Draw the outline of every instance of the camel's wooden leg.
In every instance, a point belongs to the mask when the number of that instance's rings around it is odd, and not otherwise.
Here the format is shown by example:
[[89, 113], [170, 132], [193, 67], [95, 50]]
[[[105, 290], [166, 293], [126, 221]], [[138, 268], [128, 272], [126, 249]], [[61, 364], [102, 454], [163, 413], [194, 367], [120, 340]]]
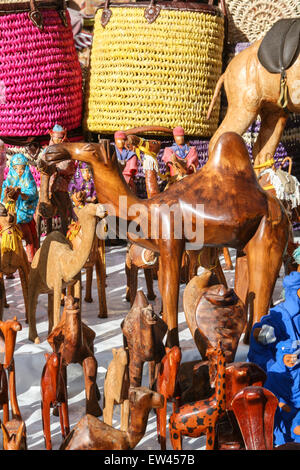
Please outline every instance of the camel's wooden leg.
[[167, 401], [165, 396], [164, 398], [164, 404], [163, 408], [158, 409], [157, 412], [157, 424], [158, 430], [157, 428], [161, 450], [166, 450], [166, 426], [167, 406]]
[[272, 107], [273, 108], [267, 107], [269, 108], [262, 109], [260, 113], [261, 119], [261, 124], [260, 131], [253, 147], [253, 156], [255, 165], [261, 164], [270, 158], [274, 156], [277, 147], [279, 143], [289, 115], [280, 109]]
[[178, 323], [178, 303], [179, 295], [180, 273], [184, 244], [183, 240], [174, 240], [164, 240], [160, 242], [160, 255], [161, 261], [159, 273], [162, 300], [163, 304], [163, 320], [168, 324], [168, 330], [166, 342], [166, 347], [171, 348], [176, 345], [179, 346]]
[[219, 283], [224, 285], [227, 289], [228, 288], [227, 281], [222, 268], [220, 261], [218, 256], [217, 255], [215, 265], [212, 270], [215, 274], [217, 278]]
[[45, 402], [41, 402], [42, 422], [43, 427], [43, 431], [45, 442], [46, 450], [52, 450], [51, 436], [50, 425], [50, 403], [43, 401]]
[[146, 282], [147, 290], [147, 296], [148, 300], [155, 300], [156, 296], [153, 289], [153, 272], [152, 268], [148, 269], [144, 269], [144, 273]]
[[86, 269], [86, 281], [85, 296], [84, 301], [88, 303], [90, 303], [93, 301], [92, 294], [92, 288], [93, 270], [93, 266], [88, 266]]
[[126, 263], [125, 265], [126, 283], [126, 301], [130, 302], [130, 274], [131, 268], [128, 267]]
[[96, 383], [97, 371], [97, 360], [91, 356], [84, 359], [82, 363], [84, 374], [85, 379], [86, 401], [86, 413], [97, 417], [102, 415], [102, 411], [99, 405], [97, 398], [97, 393], [96, 389], [97, 387]]
[[227, 247], [223, 247], [223, 254], [225, 262], [225, 269], [228, 270], [233, 270], [233, 267], [230, 255], [229, 250]]
[[40, 277], [37, 271], [32, 270], [29, 275], [28, 288], [28, 313], [29, 335], [28, 337], [31, 342], [40, 343], [39, 338], [37, 333], [36, 324], [36, 311], [39, 293], [39, 287]]
[[105, 288], [106, 284], [106, 274], [105, 251], [105, 240], [99, 240], [99, 242], [95, 262], [96, 273], [97, 285], [98, 296], [99, 306], [99, 311], [98, 318], [107, 318], [107, 313], [106, 290]]
[[206, 436], [206, 450], [214, 450], [215, 440], [215, 422], [213, 425], [208, 427], [207, 429]]
[[[249, 312], [249, 318], [248, 325], [244, 340], [247, 345], [248, 343], [253, 322], [257, 322], [262, 316], [267, 314], [273, 291], [282, 263], [289, 236], [289, 223], [288, 218], [285, 212], [275, 214], [273, 209], [269, 210], [269, 218], [263, 218], [255, 235], [249, 242], [245, 248], [247, 256], [249, 279], [249, 290], [248, 294]], [[277, 201], [272, 198], [270, 202], [274, 201], [274, 205]], [[277, 215], [277, 220], [274, 216]]]
[[242, 99], [238, 101], [238, 96], [235, 103], [228, 106], [227, 112], [224, 119], [217, 130], [213, 136], [210, 140], [208, 154], [211, 154], [216, 143], [219, 138], [223, 133], [228, 132], [235, 132], [242, 136], [247, 130], [251, 124], [256, 118], [259, 110], [247, 110], [245, 105]]
[[15, 364], [13, 359], [8, 369], [8, 374], [9, 380], [8, 380], [10, 403], [11, 402], [12, 417], [16, 419], [21, 419], [21, 415], [18, 403], [16, 390], [15, 373]]
[[129, 289], [130, 305], [132, 306], [134, 302], [136, 296], [138, 284], [138, 268], [133, 264], [132, 263], [130, 270], [130, 280]]
[[60, 320], [61, 302], [62, 283], [62, 279], [58, 279], [54, 287], [53, 294], [53, 327], [56, 327]]
[[105, 405], [103, 409], [103, 419], [104, 423], [108, 424], [108, 425], [112, 426], [113, 415], [114, 405], [114, 400], [113, 398], [106, 395], [105, 400]]
[[8, 420], [9, 422], [9, 405], [8, 388], [8, 384], [7, 379], [6, 372], [2, 364], [1, 367], [1, 389], [0, 396], [3, 413], [2, 418], [2, 422], [5, 424]]
[[52, 330], [54, 325], [53, 308], [54, 298], [53, 293], [49, 293], [48, 296], [48, 304], [47, 308], [48, 318], [48, 334], [50, 334]]
[[129, 423], [129, 415], [130, 411], [129, 400], [127, 399], [125, 399], [121, 405], [121, 421], [120, 430], [123, 431], [127, 432], [128, 431]]
[[25, 270], [21, 267], [18, 269], [20, 278], [23, 296], [24, 300], [25, 310], [25, 322], [28, 323], [28, 273], [27, 275]]
[[6, 301], [6, 297], [4, 279], [3, 274], [4, 273], [0, 272], [0, 319], [2, 322], [3, 318], [3, 313]]

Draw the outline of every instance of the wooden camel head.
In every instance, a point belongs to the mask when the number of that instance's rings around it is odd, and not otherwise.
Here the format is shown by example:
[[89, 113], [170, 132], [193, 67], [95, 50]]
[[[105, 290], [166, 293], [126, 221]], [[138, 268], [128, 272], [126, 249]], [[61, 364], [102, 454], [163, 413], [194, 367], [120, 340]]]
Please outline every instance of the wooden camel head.
[[1, 334], [0, 338], [4, 341], [4, 348], [5, 356], [3, 365], [5, 369], [9, 368], [13, 360], [17, 332], [22, 330], [22, 326], [17, 320], [16, 315], [12, 320], [0, 321], [0, 330]]

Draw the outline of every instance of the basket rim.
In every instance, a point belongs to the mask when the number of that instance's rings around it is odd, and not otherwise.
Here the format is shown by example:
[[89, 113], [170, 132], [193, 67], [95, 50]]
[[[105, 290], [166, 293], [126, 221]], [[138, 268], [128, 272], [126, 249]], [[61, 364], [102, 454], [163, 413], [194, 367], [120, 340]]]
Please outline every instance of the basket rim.
[[[194, 11], [206, 13], [211, 14], [217, 16], [224, 17], [224, 13], [222, 11], [218, 6], [195, 2], [173, 1], [156, 1], [154, 6], [159, 6], [163, 10], [188, 11]], [[150, 3], [146, 1], [140, 2], [141, 1], [133, 3], [119, 3], [109, 2], [108, 8], [145, 8], [149, 7]], [[96, 12], [106, 8], [106, 2], [102, 2], [97, 8]]]

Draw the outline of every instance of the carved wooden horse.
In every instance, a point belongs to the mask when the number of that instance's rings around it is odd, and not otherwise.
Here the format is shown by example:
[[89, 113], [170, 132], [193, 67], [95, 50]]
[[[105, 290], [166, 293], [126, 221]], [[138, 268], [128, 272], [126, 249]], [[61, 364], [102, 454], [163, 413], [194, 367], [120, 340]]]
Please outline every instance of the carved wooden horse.
[[97, 416], [101, 416], [102, 412], [98, 402], [100, 398], [100, 393], [96, 383], [97, 371], [97, 362], [94, 356], [93, 349], [93, 343], [95, 336], [95, 332], [81, 321], [81, 312], [77, 302], [70, 296], [65, 297], [65, 305], [63, 315], [60, 322], [53, 330], [47, 339], [54, 352], [61, 354], [61, 369], [65, 384], [67, 384], [67, 366], [71, 363], [79, 363], [83, 369], [85, 381], [86, 403], [86, 412]]
[[[2, 425], [3, 437], [3, 449], [26, 450], [27, 448], [26, 437], [26, 428], [21, 415], [17, 399], [15, 373], [15, 365], [13, 356], [14, 352], [17, 332], [22, 330], [22, 325], [18, 322], [16, 317], [12, 320], [0, 321], [0, 350], [4, 355], [4, 362], [0, 364], [0, 373], [1, 387], [0, 398], [3, 411]], [[12, 419], [9, 421], [9, 399], [11, 404]], [[8, 371], [8, 381], [7, 383], [6, 370]]]
[[[88, 143], [75, 143], [59, 144], [48, 147], [44, 157], [49, 164], [68, 159], [84, 161], [92, 165], [98, 200], [107, 205], [108, 215], [115, 217], [123, 217], [127, 224], [127, 236], [129, 240], [153, 251], [160, 253], [158, 282], [163, 304], [163, 318], [168, 325], [168, 332], [166, 346], [171, 347], [179, 344], [178, 329], [178, 304], [181, 261], [187, 241], [195, 242], [200, 230], [196, 230], [196, 221], [200, 222], [204, 225], [203, 242], [204, 246], [222, 247], [226, 246], [245, 250], [248, 259], [249, 281], [248, 299], [251, 300], [251, 312], [255, 321], [268, 312], [269, 304], [288, 240], [289, 220], [279, 201], [270, 197], [259, 185], [250, 161], [247, 149], [243, 140], [238, 134], [228, 132], [221, 136], [210, 155], [208, 162], [197, 172], [172, 185], [168, 190], [158, 194], [152, 198], [143, 200], [136, 197], [130, 190], [120, 172], [116, 156], [111, 154], [108, 140], [98, 144]], [[180, 237], [176, 237], [176, 229], [183, 228], [183, 220], [191, 221], [190, 229]], [[172, 207], [176, 212], [176, 217], [168, 216], [165, 209]], [[152, 218], [157, 220], [155, 234], [151, 228]], [[170, 235], [165, 237], [161, 231], [162, 226]], [[124, 210], [124, 195], [126, 199], [128, 211]], [[140, 227], [137, 235], [135, 227]]]
[[41, 384], [41, 396], [42, 398], [41, 402], [42, 416], [43, 430], [46, 448], [48, 450], [52, 450], [50, 423], [50, 407], [58, 407], [59, 411], [62, 438], [64, 439], [69, 432], [69, 426], [68, 403], [67, 390], [62, 371], [60, 354], [54, 352], [51, 354], [45, 353], [46, 363], [42, 371]]
[[[206, 434], [206, 450], [214, 450], [216, 431], [216, 422], [225, 412], [226, 408], [225, 377], [225, 370], [226, 364], [225, 359], [225, 355], [221, 348], [219, 343], [217, 348], [212, 348], [207, 351], [208, 356], [211, 357], [211, 368], [213, 367], [212, 362], [216, 362], [215, 389], [215, 393], [209, 398], [181, 406], [178, 410], [172, 413], [169, 423], [169, 429], [172, 446], [174, 450], [182, 450], [182, 436], [187, 436], [195, 438]], [[211, 379], [212, 374], [210, 373]]]

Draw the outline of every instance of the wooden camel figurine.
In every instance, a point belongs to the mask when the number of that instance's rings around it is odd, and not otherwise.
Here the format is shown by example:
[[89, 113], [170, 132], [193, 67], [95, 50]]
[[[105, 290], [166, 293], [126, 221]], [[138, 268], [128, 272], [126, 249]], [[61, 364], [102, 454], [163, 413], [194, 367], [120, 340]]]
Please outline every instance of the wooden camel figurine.
[[233, 289], [229, 289], [215, 281], [211, 271], [206, 270], [200, 276], [196, 276], [189, 282], [184, 291], [183, 298], [183, 304], [186, 321], [203, 360], [206, 358], [206, 352], [208, 348], [215, 347], [220, 339], [221, 340], [227, 363], [233, 362], [241, 335], [243, 332], [247, 322], [247, 314], [243, 302], [238, 298]]
[[[88, 259], [83, 267], [86, 272], [86, 280], [84, 301], [90, 303], [93, 301], [92, 294], [92, 286], [93, 272], [94, 266], [96, 271], [99, 308], [98, 318], [107, 318], [107, 309], [105, 285], [106, 278], [105, 257], [105, 241], [98, 238], [95, 231], [94, 239]], [[71, 242], [73, 250], [78, 250], [81, 244], [82, 236], [82, 230], [79, 222], [74, 222], [70, 224], [67, 234], [67, 238]], [[86, 204], [85, 200], [86, 198], [86, 191], [80, 191], [74, 193], [71, 198], [77, 208], [83, 208]]]
[[216, 434], [216, 422], [225, 412], [226, 408], [225, 371], [226, 364], [225, 355], [219, 343], [216, 348], [211, 348], [207, 351], [207, 355], [211, 357], [211, 361], [216, 361], [215, 393], [209, 398], [192, 403], [183, 405], [170, 416], [169, 425], [169, 429], [172, 446], [174, 450], [182, 450], [182, 436], [187, 436], [195, 438], [206, 434], [206, 449], [210, 450], [214, 449]]
[[143, 366], [146, 361], [151, 363], [149, 377], [150, 375], [150, 388], [152, 388], [157, 372], [160, 363], [165, 354], [165, 349], [162, 342], [167, 328], [164, 322], [154, 313], [152, 305], [149, 304], [143, 292], [138, 290], [134, 303], [121, 325], [124, 341], [124, 346], [128, 347], [129, 357], [129, 375], [130, 387], [139, 387], [142, 383], [142, 378]]
[[160, 442], [161, 450], [166, 450], [166, 428], [167, 406], [167, 400], [173, 400], [173, 412], [176, 411], [176, 381], [181, 359], [181, 351], [178, 346], [174, 346], [172, 349], [166, 348], [166, 354], [161, 361], [156, 383], [156, 389], [164, 398], [164, 406], [157, 410], [157, 430], [159, 442]]
[[[8, 213], [7, 209], [0, 203], [1, 250], [1, 269], [2, 275], [0, 281], [2, 285], [2, 305], [6, 305], [6, 298], [5, 294], [3, 274], [10, 275], [18, 271], [20, 277], [25, 308], [25, 315], [26, 323], [28, 320], [28, 281], [30, 265], [29, 266], [28, 258], [22, 243], [22, 233], [16, 222], [16, 216], [12, 213]], [[1, 320], [3, 313], [3, 308], [1, 308]]]
[[153, 289], [153, 279], [154, 275], [153, 270], [158, 268], [158, 257], [152, 250], [148, 250], [136, 244], [132, 244], [127, 247], [125, 270], [127, 278], [126, 296], [126, 300], [133, 304], [137, 292], [138, 284], [138, 270], [143, 268], [145, 277], [147, 289], [147, 296], [148, 300], [154, 300], [156, 296]]
[[[93, 169], [95, 185], [99, 202], [107, 205], [108, 215], [119, 217], [126, 223], [127, 237], [131, 241], [160, 254], [158, 282], [163, 304], [163, 318], [169, 327], [165, 346], [171, 347], [179, 344], [178, 329], [178, 304], [181, 261], [187, 241], [198, 243], [196, 225], [197, 220], [204, 227], [203, 240], [204, 246], [222, 247], [223, 246], [244, 249], [248, 257], [249, 285], [248, 297], [254, 322], [267, 313], [274, 286], [280, 269], [288, 238], [289, 220], [280, 203], [262, 190], [258, 183], [243, 139], [235, 133], [222, 134], [210, 155], [209, 160], [203, 168], [172, 185], [168, 190], [158, 194], [152, 198], [143, 200], [133, 194], [120, 173], [116, 155], [111, 153], [108, 140], [98, 144], [90, 143], [75, 143], [59, 144], [48, 147], [45, 153], [45, 159], [49, 164], [68, 159], [84, 161], [90, 164]], [[194, 230], [176, 237], [177, 230], [184, 227], [183, 220], [191, 222], [188, 226]], [[167, 215], [166, 208], [177, 210], [175, 218]], [[165, 238], [162, 228], [170, 235]], [[124, 207], [126, 201], [127, 212]]]
[[163, 404], [163, 397], [158, 393], [144, 387], [139, 387], [135, 388], [131, 388], [129, 393], [130, 411], [130, 424], [127, 432], [112, 428], [91, 415], [86, 415], [80, 420], [61, 446], [59, 450], [127, 450], [134, 449], [145, 434], [149, 413], [152, 408], [160, 408]]
[[103, 419], [104, 423], [112, 426], [113, 410], [115, 404], [121, 404], [121, 422], [120, 427], [121, 431], [127, 431], [129, 423], [129, 402], [128, 398], [129, 386], [128, 353], [124, 348], [118, 348], [120, 349], [112, 348], [113, 358], [108, 367], [104, 383], [104, 398]]
[[263, 39], [256, 41], [232, 59], [216, 85], [215, 93], [208, 112], [209, 117], [221, 89], [224, 84], [228, 105], [226, 116], [210, 141], [209, 148], [209, 155], [212, 155], [215, 146], [221, 134], [229, 132], [235, 132], [242, 136], [260, 114], [261, 120], [261, 125], [259, 134], [253, 148], [253, 157], [255, 161], [255, 165], [264, 163], [269, 155], [273, 156], [279, 143], [288, 118], [289, 113], [300, 113], [299, 89], [298, 91], [300, 75], [299, 36], [300, 19], [287, 19], [277, 21]]
[[49, 335], [47, 340], [55, 353], [60, 353], [60, 370], [66, 385], [67, 383], [67, 366], [72, 363], [78, 363], [82, 366], [85, 380], [86, 404], [86, 413], [96, 416], [100, 416], [102, 412], [98, 402], [100, 398], [100, 393], [96, 382], [98, 365], [94, 355], [93, 343], [95, 336], [95, 332], [81, 321], [81, 311], [78, 302], [71, 296], [65, 297], [65, 305], [63, 314], [61, 320]]
[[45, 355], [46, 363], [42, 371], [41, 384], [41, 404], [43, 428], [46, 450], [52, 450], [50, 423], [50, 408], [58, 406], [60, 419], [62, 438], [64, 439], [69, 432], [69, 426], [68, 403], [67, 390], [62, 371], [61, 364], [61, 357], [60, 353], [53, 352], [52, 354], [46, 353]]
[[85, 264], [90, 254], [95, 237], [96, 217], [104, 218], [106, 212], [101, 204], [88, 204], [77, 212], [79, 221], [82, 228], [82, 236], [80, 245], [75, 251], [71, 244], [61, 232], [56, 231], [49, 234], [44, 240], [42, 245], [35, 255], [30, 268], [28, 292], [29, 300], [29, 310], [28, 314], [29, 328], [29, 340], [35, 342], [39, 342], [36, 326], [36, 310], [39, 293], [49, 293], [50, 297], [48, 302], [49, 332], [58, 324], [60, 318], [61, 296], [62, 289], [71, 285], [76, 284], [75, 297], [81, 299], [81, 269]]
[[[14, 353], [17, 332], [23, 330], [21, 325], [15, 316], [12, 320], [0, 321], [0, 350], [4, 357], [4, 362], [0, 364], [0, 380], [1, 384], [0, 401], [3, 411], [3, 416], [1, 426], [3, 434], [3, 450], [27, 450], [26, 429], [25, 424], [22, 418], [19, 407], [17, 398], [15, 372]], [[9, 419], [9, 400], [11, 404], [12, 419]], [[7, 381], [6, 370], [8, 373], [8, 379]]]

